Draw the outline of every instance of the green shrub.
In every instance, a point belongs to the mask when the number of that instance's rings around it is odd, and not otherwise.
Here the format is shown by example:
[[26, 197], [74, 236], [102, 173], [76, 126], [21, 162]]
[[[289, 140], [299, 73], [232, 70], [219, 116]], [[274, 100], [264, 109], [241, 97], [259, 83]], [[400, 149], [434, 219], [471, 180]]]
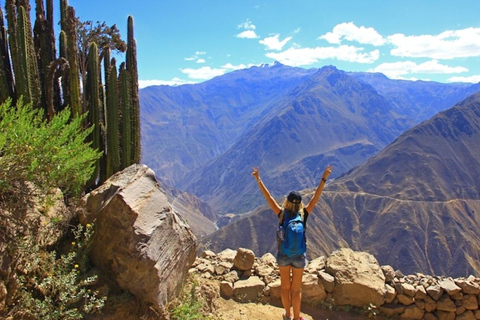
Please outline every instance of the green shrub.
[[203, 309], [205, 305], [205, 301], [202, 300], [197, 292], [197, 288], [198, 284], [194, 279], [190, 279], [184, 287], [182, 292], [179, 298], [175, 303], [170, 306], [171, 311], [170, 312], [172, 320], [189, 320], [206, 319], [210, 319], [203, 315]]
[[[104, 300], [91, 290], [95, 277], [85, 277], [88, 245], [93, 229], [80, 227], [74, 231], [76, 239], [75, 245], [70, 253], [58, 256], [56, 252], [46, 250], [41, 231], [61, 222], [67, 223], [70, 217], [69, 209], [52, 217], [48, 216], [42, 217], [62, 194], [55, 191], [58, 187], [70, 200], [80, 196], [86, 182], [90, 179], [94, 169], [94, 164], [101, 154], [85, 142], [92, 129], [83, 129], [84, 116], [72, 117], [68, 108], [54, 116], [51, 121], [46, 121], [41, 110], [32, 108], [31, 104], [24, 105], [20, 98], [15, 107], [9, 100], [0, 105], [0, 250], [3, 261], [9, 262], [7, 275], [1, 275], [3, 281], [10, 284], [4, 312], [16, 319], [82, 319], [84, 314], [93, 312], [102, 308]], [[65, 231], [57, 227], [54, 231], [61, 235]]]
[[50, 123], [44, 120], [43, 111], [39, 109], [33, 109], [31, 104], [24, 105], [21, 98], [15, 106], [11, 106], [11, 99], [0, 105], [0, 192], [14, 192], [18, 189], [18, 185], [27, 181], [44, 192], [59, 186], [64, 192], [79, 195], [85, 184], [91, 177], [94, 170], [94, 163], [100, 156], [99, 152], [92, 149], [86, 141], [86, 137], [91, 133], [92, 128], [84, 129], [82, 125], [86, 115], [72, 118], [68, 108], [54, 116]]
[[47, 252], [42, 250], [39, 246], [28, 238], [22, 239], [18, 253], [24, 258], [20, 260], [22, 265], [21, 274], [19, 281], [20, 288], [17, 294], [15, 305], [10, 312], [15, 318], [40, 319], [45, 320], [68, 319], [82, 319], [85, 314], [91, 313], [101, 310], [105, 302], [105, 297], [100, 297], [91, 287], [96, 281], [97, 276], [86, 276], [87, 270], [86, 266], [88, 249], [93, 232], [93, 228], [90, 224], [85, 227], [80, 225], [74, 230], [75, 240], [71, 245], [71, 251], [56, 258], [56, 251]]

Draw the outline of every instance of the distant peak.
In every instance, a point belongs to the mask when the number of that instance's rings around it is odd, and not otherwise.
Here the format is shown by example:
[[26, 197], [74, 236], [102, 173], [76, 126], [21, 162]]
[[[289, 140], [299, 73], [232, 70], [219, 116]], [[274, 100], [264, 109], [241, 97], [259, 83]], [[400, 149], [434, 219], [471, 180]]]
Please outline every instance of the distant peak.
[[278, 67], [285, 66], [283, 64], [278, 61], [274, 61], [273, 65], [271, 66], [274, 67]]
[[271, 64], [269, 64], [265, 63], [260, 65], [259, 67], [261, 68], [280, 67], [284, 66], [283, 64], [277, 61], [275, 61]]
[[334, 72], [339, 71], [335, 66], [331, 65], [326, 65], [328, 66], [325, 66], [318, 70], [321, 71], [327, 71]]

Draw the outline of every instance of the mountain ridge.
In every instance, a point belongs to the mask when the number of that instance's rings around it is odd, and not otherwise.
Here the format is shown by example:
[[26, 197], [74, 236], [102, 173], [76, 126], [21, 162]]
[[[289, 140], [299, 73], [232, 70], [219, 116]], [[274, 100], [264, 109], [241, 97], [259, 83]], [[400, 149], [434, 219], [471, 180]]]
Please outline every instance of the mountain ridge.
[[[371, 253], [383, 264], [395, 265], [405, 272], [412, 273], [419, 272], [440, 275], [464, 276], [468, 273], [479, 275], [480, 259], [480, 198], [478, 191], [480, 152], [480, 94], [476, 94], [447, 110], [409, 130], [376, 155], [361, 165], [328, 183], [316, 208], [308, 220], [308, 243], [310, 255], [328, 254], [337, 248], [346, 247]], [[266, 252], [275, 252], [275, 237], [276, 219], [267, 206], [261, 206], [250, 215], [204, 238], [201, 243], [215, 244], [214, 250], [222, 250], [221, 246], [232, 247], [244, 246], [250, 248], [260, 255]], [[445, 170], [456, 156], [471, 160], [463, 166], [451, 167], [457, 170]], [[314, 194], [314, 188], [302, 190], [306, 201]], [[417, 147], [443, 145], [441, 150], [430, 148], [419, 153]], [[414, 170], [419, 162], [423, 170], [431, 169], [423, 175], [421, 170]], [[466, 179], [469, 188], [463, 189], [461, 182]], [[441, 168], [432, 178], [432, 169]], [[436, 183], [432, 183], [427, 179], [435, 179]], [[248, 229], [248, 236], [243, 235]]]
[[[336, 166], [336, 174], [340, 175], [363, 162], [417, 122], [423, 121], [426, 114], [446, 109], [450, 101], [462, 98], [479, 87], [455, 84], [422, 83], [415, 91], [420, 98], [406, 96], [415, 84], [381, 78], [374, 81], [359, 73], [349, 73], [330, 66], [317, 69], [305, 69], [285, 66], [279, 63], [272, 66], [254, 67], [233, 72], [196, 85], [186, 85], [175, 87], [151, 87], [141, 90], [143, 160], [168, 184], [195, 194], [212, 205], [214, 210], [221, 213], [250, 211], [259, 202], [259, 198], [250, 194], [236, 195], [243, 190], [248, 191], [251, 183], [245, 177], [252, 166], [260, 164], [267, 179], [278, 185], [307, 187], [316, 183], [314, 178], [327, 162]], [[235, 168], [226, 164], [214, 169], [215, 164], [220, 164], [230, 153], [243, 158], [243, 164]], [[435, 98], [439, 105], [428, 105], [423, 113], [418, 111], [422, 101], [429, 97]], [[433, 94], [433, 87], [443, 87], [441, 94]], [[317, 118], [316, 123], [305, 121], [314, 114]], [[280, 133], [293, 129], [279, 141]], [[233, 184], [237, 190], [233, 192], [225, 188]], [[289, 161], [281, 159], [280, 152], [287, 155]], [[317, 149], [314, 153], [307, 151], [312, 145]], [[342, 114], [342, 122], [332, 117]], [[389, 91], [384, 89], [390, 83], [394, 88]], [[262, 163], [267, 156], [271, 157], [263, 167]], [[257, 141], [253, 145], [240, 141]], [[238, 175], [232, 175], [229, 171], [238, 171]], [[223, 186], [217, 187], [221, 181], [225, 181]], [[406, 112], [411, 107], [415, 112]], [[229, 202], [229, 209], [223, 206]], [[333, 123], [326, 124], [328, 118]], [[320, 130], [317, 126], [325, 126]]]
[[[260, 203], [261, 197], [252, 198], [248, 195], [254, 184], [248, 173], [252, 166], [256, 165], [266, 169], [263, 176], [267, 181], [273, 179], [271, 184], [280, 186], [284, 188], [305, 187], [316, 183], [315, 178], [306, 180], [304, 178], [311, 175], [309, 171], [324, 167], [327, 163], [312, 164], [312, 168], [305, 170], [298, 177], [295, 169], [287, 170], [293, 174], [286, 177], [282, 175], [286, 168], [306, 158], [322, 157], [324, 161], [330, 160], [334, 161], [333, 165], [345, 170], [350, 169], [335, 161], [336, 144], [349, 145], [353, 141], [357, 146], [356, 154], [363, 152], [364, 158], [354, 160], [354, 165], [358, 165], [393, 140], [401, 131], [394, 117], [380, 108], [389, 109], [388, 103], [369, 86], [355, 80], [335, 68], [325, 67], [292, 91], [292, 100], [286, 100], [243, 136], [226, 152], [201, 170], [197, 171], [184, 182], [180, 183], [180, 187], [199, 196], [218, 210], [224, 208], [226, 212], [248, 210], [242, 203]], [[325, 157], [323, 150], [330, 151], [331, 157]], [[389, 133], [382, 130], [383, 126], [390, 127]], [[363, 116], [368, 113], [376, 115], [369, 118]], [[230, 181], [235, 181], [235, 185], [231, 185]], [[280, 191], [273, 188], [273, 193]], [[323, 135], [322, 139], [317, 138]]]

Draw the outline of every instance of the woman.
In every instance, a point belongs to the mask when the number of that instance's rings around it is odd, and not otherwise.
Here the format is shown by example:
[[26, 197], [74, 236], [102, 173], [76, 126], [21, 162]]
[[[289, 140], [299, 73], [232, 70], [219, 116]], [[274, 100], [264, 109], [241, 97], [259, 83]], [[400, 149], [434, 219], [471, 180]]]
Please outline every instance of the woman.
[[[284, 309], [283, 320], [291, 320], [290, 310], [293, 306], [293, 320], [305, 320], [300, 316], [301, 296], [302, 281], [303, 271], [306, 264], [305, 254], [301, 254], [297, 256], [288, 256], [282, 252], [282, 247], [279, 245], [279, 251], [277, 255], [277, 261], [279, 266], [281, 281], [281, 298]], [[320, 197], [326, 182], [333, 168], [332, 166], [327, 166], [313, 197], [308, 204], [304, 208], [300, 194], [294, 191], [289, 194], [281, 207], [270, 194], [268, 190], [260, 178], [259, 172], [259, 168], [253, 168], [252, 174], [258, 183], [258, 185], [268, 204], [275, 214], [283, 220], [286, 212], [292, 212], [297, 213], [303, 211], [304, 216], [312, 212]], [[279, 216], [281, 212], [283, 216]]]

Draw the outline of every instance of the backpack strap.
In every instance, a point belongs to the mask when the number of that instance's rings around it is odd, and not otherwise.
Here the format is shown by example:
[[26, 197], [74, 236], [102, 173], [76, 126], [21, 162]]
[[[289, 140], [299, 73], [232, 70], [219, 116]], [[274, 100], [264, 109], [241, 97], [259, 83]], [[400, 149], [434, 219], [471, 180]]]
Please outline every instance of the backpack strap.
[[304, 226], [306, 229], [306, 223], [309, 216], [309, 213], [308, 212], [304, 207], [302, 211], [303, 212], [303, 216]]
[[284, 210], [283, 207], [278, 215], [279, 221], [279, 226], [283, 225], [284, 219]]

